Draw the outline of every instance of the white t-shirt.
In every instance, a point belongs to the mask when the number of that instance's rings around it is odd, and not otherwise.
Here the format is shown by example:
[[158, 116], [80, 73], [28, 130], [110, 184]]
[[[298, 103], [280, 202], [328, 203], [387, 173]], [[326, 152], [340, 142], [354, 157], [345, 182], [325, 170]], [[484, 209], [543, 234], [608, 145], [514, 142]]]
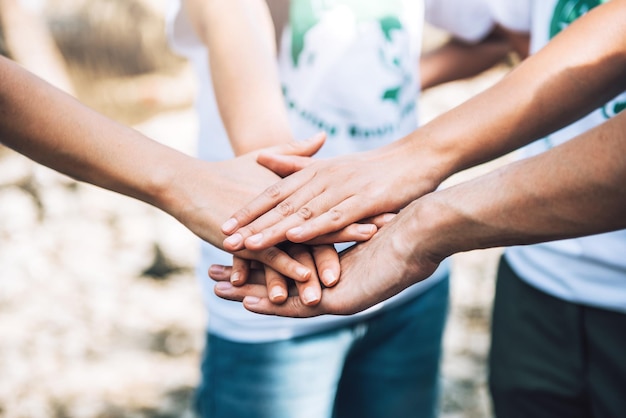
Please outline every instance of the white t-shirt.
[[[291, 127], [296, 139], [306, 138], [322, 130], [327, 132], [328, 140], [317, 156], [326, 157], [373, 149], [405, 136], [417, 128], [416, 106], [419, 93], [418, 66], [424, 19], [424, 2], [412, 0], [331, 0], [325, 1], [299, 0], [292, 3], [290, 20], [282, 35], [278, 66]], [[257, 315], [247, 311], [238, 303], [224, 300], [214, 296], [213, 283], [206, 273], [212, 263], [230, 264], [232, 256], [203, 242], [198, 272], [209, 313], [209, 331], [228, 339], [246, 342], [272, 341], [303, 335], [356, 321], [382, 309], [386, 309], [421, 293], [448, 274], [448, 261], [444, 262], [432, 277], [407, 289], [396, 296], [359, 314], [350, 316], [327, 316], [305, 319], [280, 318]], [[190, 59], [197, 73], [198, 87], [196, 106], [199, 117], [199, 158], [212, 161], [233, 158], [233, 153], [220, 118], [210, 79], [207, 50], [195, 34], [178, 1], [174, 1], [168, 16], [168, 34], [173, 48]], [[458, 22], [449, 21], [449, 25], [473, 40], [477, 35], [471, 15], [457, 16]], [[445, 4], [446, 0], [427, 0], [428, 4]]]
[[[506, 250], [507, 259], [515, 270], [525, 281], [547, 293], [568, 301], [626, 313], [626, 230], [575, 239], [571, 239], [535, 245], [514, 247]], [[514, 1], [492, 0], [494, 16], [503, 26], [519, 31], [531, 31], [531, 53], [538, 51], [554, 36], [591, 8], [606, 1], [552, 0], [521, 0]], [[565, 128], [529, 145], [521, 150], [526, 157], [541, 153], [574, 137], [604, 122], [626, 106], [626, 94], [622, 93], [604, 106]], [[559, 97], [554, 100], [567, 100], [567, 97]]]
[[470, 43], [475, 43], [480, 41], [490, 33], [494, 26], [494, 20], [490, 6], [489, 0], [426, 0], [425, 15], [425, 20], [432, 25], [444, 30], [460, 40]]

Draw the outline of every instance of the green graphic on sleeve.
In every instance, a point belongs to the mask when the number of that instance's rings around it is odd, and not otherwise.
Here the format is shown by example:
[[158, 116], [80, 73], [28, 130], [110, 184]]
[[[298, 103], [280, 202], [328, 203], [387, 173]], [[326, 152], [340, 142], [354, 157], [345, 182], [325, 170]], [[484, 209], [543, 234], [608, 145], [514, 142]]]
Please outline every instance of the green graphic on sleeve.
[[615, 101], [609, 103], [603, 107], [603, 113], [604, 117], [608, 119], [614, 116], [619, 113], [625, 109], [626, 109], [626, 102]]
[[369, 21], [379, 21], [382, 30], [387, 40], [391, 40], [391, 30], [402, 28], [402, 24], [397, 17], [402, 10], [402, 0], [291, 0], [290, 13], [290, 23], [292, 34], [292, 42], [291, 55], [293, 64], [297, 67], [302, 53], [305, 48], [306, 36], [311, 29], [320, 22], [324, 14], [339, 6], [347, 7], [352, 12], [357, 24]]
[[577, 19], [582, 16], [595, 7], [601, 4], [608, 2], [610, 0], [559, 0], [556, 6], [550, 26], [550, 39], [555, 36]]

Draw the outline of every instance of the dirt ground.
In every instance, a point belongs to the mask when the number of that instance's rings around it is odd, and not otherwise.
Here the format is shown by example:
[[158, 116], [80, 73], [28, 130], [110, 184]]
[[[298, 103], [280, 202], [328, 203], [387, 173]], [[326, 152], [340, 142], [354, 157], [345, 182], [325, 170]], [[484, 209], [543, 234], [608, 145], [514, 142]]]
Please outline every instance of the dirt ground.
[[[0, 149], [0, 257], [0, 418], [191, 417], [190, 400], [198, 378], [198, 362], [202, 347], [205, 316], [193, 270], [197, 252], [197, 238], [170, 217], [145, 204], [77, 182], [32, 162], [6, 149]], [[162, 57], [145, 56], [137, 67], [119, 71], [109, 69], [103, 64], [92, 68], [79, 52], [87, 47], [70, 41], [80, 31], [101, 23], [95, 16], [103, 17], [117, 3], [112, 15], [131, 13], [142, 18], [128, 23], [151, 35], [137, 45], [126, 45], [125, 49], [161, 50], [162, 1], [132, 2], [146, 7], [118, 6], [124, 2], [98, 0], [100, 11], [79, 9], [84, 2], [76, 1], [73, 15], [46, 12], [47, 22], [63, 54], [78, 97], [95, 108], [139, 130], [153, 138], [188, 153], [193, 154], [196, 122], [191, 106], [193, 82], [185, 62], [165, 52]], [[494, 272], [500, 249], [459, 254], [453, 258], [451, 309], [446, 331], [442, 379], [442, 418], [485, 418], [491, 416], [485, 381]], [[427, 120], [481, 90], [502, 76], [506, 69], [500, 68], [471, 80], [443, 85], [424, 94], [419, 105], [422, 119]], [[451, 182], [463, 180], [500, 164], [507, 158], [456, 176]], [[124, 42], [109, 32], [102, 38], [121, 47]], [[104, 44], [88, 49], [91, 54], [112, 50]], [[99, 62], [116, 61], [120, 51]]]

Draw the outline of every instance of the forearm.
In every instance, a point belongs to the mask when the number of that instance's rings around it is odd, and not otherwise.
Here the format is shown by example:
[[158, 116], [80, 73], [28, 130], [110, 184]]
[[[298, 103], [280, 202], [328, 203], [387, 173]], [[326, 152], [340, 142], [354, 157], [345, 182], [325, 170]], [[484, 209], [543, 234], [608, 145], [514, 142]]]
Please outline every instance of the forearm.
[[388, 148], [388, 152], [430, 164], [439, 181], [458, 171], [500, 156], [537, 139], [574, 121], [605, 102], [626, 88], [626, 28], [623, 24], [626, 19], [626, 1], [615, 0], [593, 10], [566, 29], [538, 53], [527, 59], [497, 84], [454, 109], [442, 115], [407, 137]]
[[445, 83], [474, 76], [488, 69], [501, 62], [511, 50], [511, 46], [505, 37], [493, 35], [481, 43], [474, 45], [465, 43], [456, 39], [451, 40], [439, 48], [424, 54], [420, 60], [420, 68], [421, 86], [423, 90]]
[[277, 70], [275, 37], [271, 17], [265, 1], [257, 0], [186, 0], [187, 11], [197, 33], [208, 49], [212, 81], [221, 117], [236, 155], [240, 155], [256, 149], [289, 141], [291, 136]]
[[157, 206], [164, 206], [175, 167], [192, 158], [151, 140], [132, 129], [114, 122], [99, 114], [8, 60], [0, 57], [0, 72], [3, 80], [0, 84], [0, 139], [2, 143], [38, 162], [74, 178], [133, 197]]
[[414, 220], [412, 236], [421, 237], [416, 241], [432, 243], [432, 252], [440, 257], [472, 249], [535, 243], [605, 232], [626, 227], [626, 113], [622, 113], [604, 124], [566, 143], [538, 156], [511, 164], [489, 174], [427, 196], [415, 202], [410, 208]]

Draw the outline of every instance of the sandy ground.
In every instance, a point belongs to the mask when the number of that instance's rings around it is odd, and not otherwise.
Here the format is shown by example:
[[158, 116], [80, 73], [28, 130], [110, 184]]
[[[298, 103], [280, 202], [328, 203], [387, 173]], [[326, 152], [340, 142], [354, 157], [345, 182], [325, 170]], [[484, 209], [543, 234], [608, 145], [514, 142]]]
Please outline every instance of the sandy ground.
[[[170, 217], [145, 204], [75, 181], [34, 163], [6, 149], [0, 149], [0, 249], [0, 418], [190, 417], [189, 401], [198, 378], [198, 364], [203, 342], [203, 329], [206, 318], [192, 269], [197, 255], [197, 238]], [[499, 249], [461, 254], [453, 257], [452, 304], [444, 341], [442, 418], [482, 418], [491, 416], [487, 391], [485, 362], [489, 343], [489, 327], [495, 268]], [[160, 94], [132, 99], [161, 110], [124, 117], [103, 105], [100, 109], [134, 126], [152, 138], [193, 154], [196, 121], [184, 89], [168, 90], [166, 82]], [[446, 85], [423, 94], [420, 107], [424, 121], [491, 84], [504, 73], [499, 69], [472, 80]], [[128, 79], [100, 83], [98, 87], [110, 93], [113, 85], [143, 86]], [[459, 181], [494, 167], [501, 161], [462, 174], [451, 181]], [[188, 89], [193, 85], [184, 71], [177, 80]], [[158, 106], [161, 97], [176, 97], [169, 106]]]

